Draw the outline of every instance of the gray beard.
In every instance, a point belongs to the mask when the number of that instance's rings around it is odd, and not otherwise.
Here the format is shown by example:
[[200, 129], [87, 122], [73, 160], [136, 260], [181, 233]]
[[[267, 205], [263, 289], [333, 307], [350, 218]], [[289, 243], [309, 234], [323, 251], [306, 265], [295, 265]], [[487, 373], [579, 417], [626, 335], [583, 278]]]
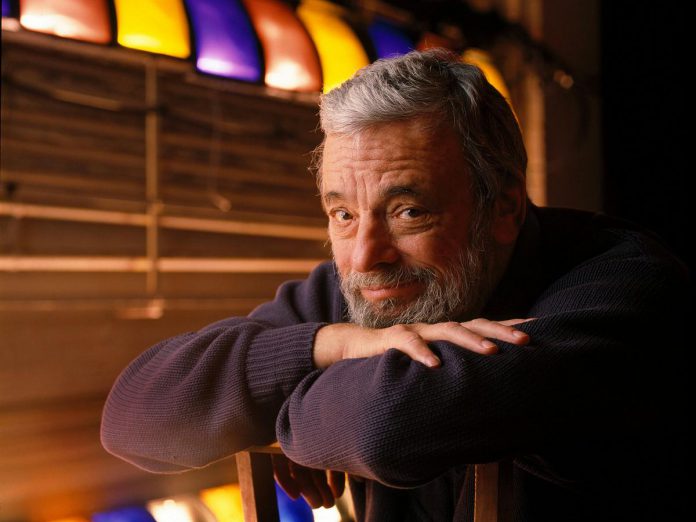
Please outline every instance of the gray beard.
[[[482, 308], [490, 292], [492, 263], [485, 263], [484, 247], [480, 242], [462, 250], [446, 268], [442, 275], [429, 268], [397, 266], [369, 273], [353, 273], [341, 278], [341, 290], [347, 302], [350, 321], [364, 327], [375, 328], [383, 328], [399, 324], [424, 323], [434, 323], [457, 320], [463, 321], [474, 318]], [[415, 281], [425, 284], [425, 290], [413, 301], [407, 302], [394, 298], [382, 300], [375, 304], [369, 302], [361, 295], [360, 288], [374, 286], [393, 286]]]

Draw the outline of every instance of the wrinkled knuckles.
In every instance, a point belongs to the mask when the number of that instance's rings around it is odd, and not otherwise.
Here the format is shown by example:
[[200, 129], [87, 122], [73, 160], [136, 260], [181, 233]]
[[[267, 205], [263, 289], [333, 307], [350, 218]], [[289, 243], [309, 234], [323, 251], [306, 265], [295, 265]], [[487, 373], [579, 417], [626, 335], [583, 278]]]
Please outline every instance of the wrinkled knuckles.
[[454, 321], [449, 321], [441, 324], [445, 328], [451, 329], [454, 328], [454, 329], [461, 328], [462, 324]]

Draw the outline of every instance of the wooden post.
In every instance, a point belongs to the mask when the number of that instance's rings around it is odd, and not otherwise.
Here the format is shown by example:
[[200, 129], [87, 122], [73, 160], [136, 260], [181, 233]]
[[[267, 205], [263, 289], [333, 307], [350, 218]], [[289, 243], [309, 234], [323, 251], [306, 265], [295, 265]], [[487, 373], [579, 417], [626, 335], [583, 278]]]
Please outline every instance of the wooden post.
[[270, 453], [254, 453], [245, 451], [236, 454], [236, 460], [245, 522], [280, 522], [275, 489], [271, 457]]
[[512, 461], [503, 461], [498, 463], [475, 464], [475, 487], [474, 510], [474, 522], [510, 522], [512, 518], [512, 504], [513, 500], [512, 483]]

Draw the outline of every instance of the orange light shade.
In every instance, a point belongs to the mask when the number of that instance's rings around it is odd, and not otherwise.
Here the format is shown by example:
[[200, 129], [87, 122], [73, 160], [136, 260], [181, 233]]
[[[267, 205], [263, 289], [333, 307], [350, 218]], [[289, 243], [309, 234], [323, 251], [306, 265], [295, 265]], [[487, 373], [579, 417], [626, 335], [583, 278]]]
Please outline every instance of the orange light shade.
[[182, 0], [114, 0], [118, 27], [117, 36], [118, 43], [124, 47], [181, 58], [187, 58], [190, 54], [189, 29], [186, 15]]
[[339, 7], [324, 0], [303, 0], [298, 9], [298, 14], [308, 31], [317, 48], [323, 73], [323, 91], [327, 92], [351, 77], [357, 70], [369, 64], [369, 59], [357, 36], [350, 27], [342, 18], [343, 10]]
[[482, 50], [474, 48], [468, 48], [463, 54], [461, 58], [463, 62], [472, 64], [477, 66], [481, 69], [489, 83], [499, 91], [506, 99], [510, 104], [510, 94], [506, 84], [498, 68], [496, 67], [490, 54]]
[[244, 4], [263, 48], [266, 69], [265, 82], [268, 86], [295, 91], [320, 91], [322, 86], [322, 74], [318, 54], [307, 31], [289, 6], [278, 0], [244, 0]]
[[451, 50], [456, 49], [456, 42], [449, 38], [434, 33], [426, 32], [421, 37], [415, 48], [419, 51], [422, 51], [434, 48], [443, 48]]
[[20, 0], [20, 24], [26, 29], [67, 38], [102, 44], [107, 44], [111, 42], [112, 38], [107, 0]]

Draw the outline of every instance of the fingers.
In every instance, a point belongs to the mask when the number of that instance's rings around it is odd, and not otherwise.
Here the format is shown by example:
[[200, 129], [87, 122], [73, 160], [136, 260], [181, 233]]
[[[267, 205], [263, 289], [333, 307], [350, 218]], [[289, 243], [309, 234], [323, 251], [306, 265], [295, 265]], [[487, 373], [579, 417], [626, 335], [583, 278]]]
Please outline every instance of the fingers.
[[526, 322], [533, 319], [514, 319], [503, 321], [492, 321], [482, 318], [478, 318], [461, 324], [468, 329], [473, 331], [482, 336], [507, 342], [512, 344], [523, 345], [529, 343], [529, 335], [515, 328], [514, 325]]
[[335, 504], [335, 499], [343, 494], [345, 482], [345, 477], [343, 473], [332, 471], [327, 471], [308, 468], [293, 462], [283, 455], [271, 455], [274, 469], [274, 477], [282, 489], [295, 501], [301, 494], [310, 506], [315, 509], [321, 507], [329, 508]]
[[321, 492], [315, 483], [314, 477], [311, 469], [292, 463], [290, 465], [292, 471], [292, 475], [299, 487], [301, 494], [312, 508], [317, 508], [323, 506], [323, 497]]
[[534, 317], [530, 318], [527, 318], [523, 319], [519, 318], [515, 319], [511, 319], [502, 321], [498, 321], [500, 324], [509, 325], [511, 326], [528, 322], [537, 319]]
[[329, 508], [333, 506], [335, 502], [335, 498], [328, 482], [328, 476], [326, 471], [322, 470], [310, 470], [313, 481], [317, 490], [321, 496], [321, 502], [319, 506], [311, 506], [314, 507], [320, 507]]
[[334, 498], [339, 498], [343, 495], [345, 488], [345, 473], [336, 471], [329, 470], [327, 471], [328, 479], [328, 483], [331, 490], [333, 494]]
[[289, 497], [295, 500], [300, 496], [301, 492], [298, 484], [291, 475], [289, 459], [283, 455], [272, 454], [272, 460], [274, 471], [274, 476], [276, 481]]
[[422, 324], [416, 325], [419, 333], [424, 341], [447, 341], [474, 352], [486, 355], [497, 353], [497, 345], [488, 339], [496, 339], [513, 344], [522, 345], [529, 343], [529, 336], [525, 333], [516, 329], [513, 325], [527, 320], [514, 320], [499, 322], [481, 318], [462, 323], [452, 322], [432, 324]]
[[497, 346], [489, 340], [481, 328], [475, 328], [467, 327], [468, 323], [447, 322], [428, 325], [419, 325], [419, 331], [422, 337], [428, 341], [446, 341], [467, 349], [474, 352], [487, 355], [492, 354], [497, 352]]
[[426, 341], [420, 334], [418, 330], [419, 325], [413, 324], [401, 324], [377, 331], [383, 338], [382, 343], [385, 348], [394, 348], [406, 354], [412, 359], [417, 361], [429, 367], [438, 367], [441, 363], [440, 359], [434, 354], [428, 346]]

